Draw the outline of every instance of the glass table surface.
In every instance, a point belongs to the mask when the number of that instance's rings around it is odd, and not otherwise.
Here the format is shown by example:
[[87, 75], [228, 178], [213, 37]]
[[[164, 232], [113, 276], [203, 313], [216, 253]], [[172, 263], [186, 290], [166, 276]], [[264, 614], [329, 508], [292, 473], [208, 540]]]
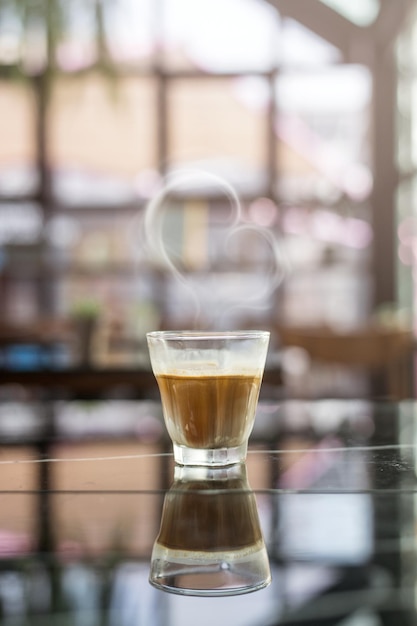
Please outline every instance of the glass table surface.
[[[110, 400], [93, 402], [1, 402], [0, 407], [0, 624], [99, 626], [186, 626], [190, 624], [240, 626], [305, 625], [378, 626], [416, 623], [416, 550], [417, 488], [416, 479], [416, 402], [378, 403], [350, 400], [260, 402], [246, 462], [236, 482], [236, 467], [213, 472], [185, 471], [175, 466], [158, 402]], [[149, 584], [152, 551], [158, 538], [174, 530], [176, 548], [214, 551], [250, 542], [245, 518], [248, 501], [266, 547], [272, 579], [268, 587], [243, 595], [226, 594], [222, 597], [194, 597], [163, 592]]]

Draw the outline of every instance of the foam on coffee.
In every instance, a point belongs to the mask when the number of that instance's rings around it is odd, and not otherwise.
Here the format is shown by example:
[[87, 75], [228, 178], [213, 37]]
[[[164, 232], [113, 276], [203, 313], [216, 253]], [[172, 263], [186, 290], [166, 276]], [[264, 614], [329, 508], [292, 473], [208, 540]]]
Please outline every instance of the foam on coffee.
[[[182, 351], [179, 359], [171, 358], [169, 363], [163, 360], [163, 354], [161, 359], [154, 358], [152, 364], [155, 375], [198, 376], [233, 376], [237, 375], [254, 376], [260, 375], [263, 368], [259, 367], [252, 367], [248, 366], [248, 357], [246, 354], [244, 359], [240, 360], [237, 355], [230, 354], [225, 351], [217, 351], [209, 350], [209, 354], [205, 354], [201, 359], [196, 358], [194, 353], [190, 353], [189, 358], [185, 360], [181, 358], [183, 355]], [[254, 355], [254, 361], [259, 363], [259, 355]]]

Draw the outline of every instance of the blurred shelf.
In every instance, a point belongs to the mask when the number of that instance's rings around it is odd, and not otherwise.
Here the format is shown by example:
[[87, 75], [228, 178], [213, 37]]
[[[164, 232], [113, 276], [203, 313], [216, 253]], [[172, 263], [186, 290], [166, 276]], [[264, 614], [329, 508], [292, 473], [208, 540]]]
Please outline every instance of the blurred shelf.
[[93, 368], [75, 367], [22, 371], [0, 368], [0, 385], [16, 384], [28, 387], [41, 387], [46, 389], [63, 388], [71, 393], [88, 393], [109, 391], [113, 388], [126, 386], [132, 389], [138, 399], [147, 399], [153, 397], [157, 392], [157, 385], [153, 374], [149, 369], [141, 367]]
[[[13, 384], [19, 385], [30, 388], [39, 387], [50, 391], [61, 389], [67, 391], [70, 395], [97, 394], [110, 393], [112, 389], [128, 389], [132, 391], [136, 399], [151, 400], [159, 400], [159, 392], [155, 378], [150, 368], [144, 366], [114, 367], [93, 367], [89, 368], [73, 366], [74, 367], [42, 369], [26, 371], [22, 371], [0, 368], [0, 387]], [[265, 387], [264, 391], [268, 393], [268, 387], [275, 388], [281, 386], [281, 371], [279, 367], [274, 366], [266, 369], [264, 374], [263, 383]]]

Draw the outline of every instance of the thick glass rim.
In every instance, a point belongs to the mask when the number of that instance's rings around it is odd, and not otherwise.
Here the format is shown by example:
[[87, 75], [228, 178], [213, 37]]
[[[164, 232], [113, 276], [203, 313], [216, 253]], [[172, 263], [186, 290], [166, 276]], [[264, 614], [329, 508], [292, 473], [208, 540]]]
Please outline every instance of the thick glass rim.
[[241, 339], [262, 338], [270, 338], [270, 332], [263, 330], [248, 330], [226, 331], [190, 331], [186, 330], [182, 331], [175, 331], [163, 330], [161, 331], [153, 331], [146, 333], [147, 338], [152, 339], [177, 340], [198, 340], [229, 339], [233, 339], [237, 338]]

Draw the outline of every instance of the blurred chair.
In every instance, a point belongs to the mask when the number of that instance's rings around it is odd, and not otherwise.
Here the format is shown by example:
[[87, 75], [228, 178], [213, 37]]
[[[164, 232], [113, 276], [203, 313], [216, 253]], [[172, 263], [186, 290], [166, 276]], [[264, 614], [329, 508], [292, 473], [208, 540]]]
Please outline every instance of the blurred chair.
[[342, 366], [351, 369], [359, 369], [368, 373], [371, 380], [380, 380], [380, 387], [375, 395], [389, 397], [393, 399], [401, 399], [414, 397], [413, 360], [414, 337], [412, 331], [398, 328], [390, 328], [382, 326], [371, 325], [362, 328], [352, 329], [342, 332], [326, 327], [302, 327], [280, 326], [275, 329], [282, 348], [292, 346], [303, 348], [309, 356], [312, 364], [322, 364]]

